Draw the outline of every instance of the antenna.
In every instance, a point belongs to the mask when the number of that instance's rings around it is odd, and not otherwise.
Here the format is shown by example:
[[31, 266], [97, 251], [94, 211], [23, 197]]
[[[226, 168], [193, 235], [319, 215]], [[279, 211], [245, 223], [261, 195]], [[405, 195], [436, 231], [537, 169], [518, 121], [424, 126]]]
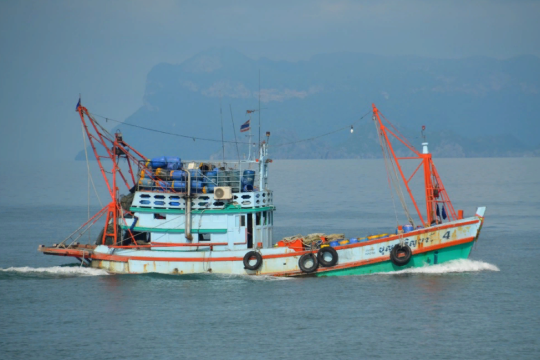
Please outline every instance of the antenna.
[[225, 163], [225, 157], [224, 140], [224, 134], [223, 125], [222, 108], [222, 104], [221, 91], [220, 94], [220, 109], [221, 127], [222, 144], [222, 148], [223, 154], [222, 153], [223, 163]]
[[240, 163], [240, 158], [238, 145], [236, 133], [235, 128], [233, 115], [232, 111], [232, 107], [231, 104], [229, 104], [230, 108], [231, 117], [233, 129], [233, 132], [235, 137], [235, 141], [237, 152], [238, 160]]

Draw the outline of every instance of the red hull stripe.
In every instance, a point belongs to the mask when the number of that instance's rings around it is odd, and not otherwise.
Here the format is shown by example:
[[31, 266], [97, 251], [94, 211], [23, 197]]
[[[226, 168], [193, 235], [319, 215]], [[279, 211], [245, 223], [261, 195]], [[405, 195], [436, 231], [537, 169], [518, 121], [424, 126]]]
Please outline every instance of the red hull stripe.
[[[50, 254], [66, 256], [82, 257], [108, 261], [127, 262], [130, 260], [141, 261], [187, 262], [207, 262], [230, 261], [243, 261], [243, 257], [227, 257], [197, 258], [189, 257], [185, 258], [167, 257], [127, 256], [113, 255], [98, 253], [89, 254], [85, 251], [72, 249], [63, 249], [47, 248], [44, 252]], [[474, 240], [474, 236], [464, 239], [431, 246], [416, 250], [412, 254], [418, 254], [464, 243]], [[399, 239], [398, 235], [390, 237], [354, 244], [335, 247], [336, 250], [353, 248], [382, 243]], [[300, 256], [314, 251], [299, 251], [284, 254], [266, 255], [263, 258], [268, 259]], [[469, 225], [478, 223], [479, 219], [455, 225], [449, 225], [438, 227], [436, 230]], [[362, 264], [368, 264], [388, 260], [390, 256], [386, 256], [368, 260], [359, 261]], [[407, 237], [414, 236], [433, 231], [423, 229], [407, 233]], [[357, 266], [355, 262], [340, 266], [351, 267]], [[342, 267], [332, 267], [332, 269], [338, 269]], [[326, 269], [321, 269], [318, 271], [323, 271]]]

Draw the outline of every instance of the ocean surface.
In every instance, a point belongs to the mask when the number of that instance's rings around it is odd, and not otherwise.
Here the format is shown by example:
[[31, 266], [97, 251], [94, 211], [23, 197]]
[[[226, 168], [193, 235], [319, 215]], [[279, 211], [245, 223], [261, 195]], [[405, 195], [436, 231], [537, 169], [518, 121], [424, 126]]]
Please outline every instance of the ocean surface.
[[[60, 242], [101, 207], [92, 189], [88, 208], [88, 182], [86, 162], [36, 163], [31, 168], [12, 163], [2, 163], [0, 195], [0, 359], [248, 359], [285, 359], [308, 358], [337, 359], [540, 359], [540, 162], [539, 158], [439, 159], [436, 164], [455, 208], [465, 210], [465, 216], [474, 215], [477, 206], [487, 206], [486, 219], [478, 242], [469, 259], [413, 270], [365, 276], [297, 279], [210, 275], [177, 276], [171, 275], [111, 275], [101, 270], [82, 268], [70, 258], [45, 256], [37, 252], [38, 245]], [[277, 161], [270, 166], [270, 185], [275, 193], [275, 243], [283, 236], [316, 232], [343, 233], [350, 237], [393, 231], [397, 223], [406, 222], [396, 197], [392, 202], [383, 160], [337, 160]], [[100, 175], [92, 163], [91, 170], [102, 202], [106, 201], [107, 193]], [[412, 163], [405, 171], [412, 172], [417, 164]], [[97, 230], [86, 241], [94, 241]], [[412, 182], [415, 191], [420, 184]]]

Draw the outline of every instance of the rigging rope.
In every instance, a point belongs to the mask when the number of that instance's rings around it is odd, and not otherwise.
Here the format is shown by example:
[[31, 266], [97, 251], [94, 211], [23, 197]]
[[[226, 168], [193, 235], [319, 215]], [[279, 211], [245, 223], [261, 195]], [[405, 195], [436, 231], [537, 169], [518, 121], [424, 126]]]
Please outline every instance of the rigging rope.
[[[99, 202], [101, 207], [103, 207], [103, 205], [96, 188], [93, 179], [90, 169], [88, 155], [86, 141], [85, 130], [83, 124], [81, 123], [82, 128], [83, 140], [84, 144], [85, 154], [87, 165], [88, 177], [89, 175], [89, 181], [91, 181], [94, 191]], [[89, 205], [89, 199], [88, 201], [88, 207]], [[89, 198], [89, 193], [88, 196]]]
[[[250, 142], [230, 141], [224, 140], [224, 141], [216, 139], [198, 137], [186, 135], [164, 131], [141, 126], [120, 121], [103, 116], [95, 113], [90, 113], [93, 115], [104, 119], [107, 121], [112, 121], [120, 124], [158, 133], [190, 139], [196, 140], [216, 142], [220, 142], [236, 144], [253, 144]], [[277, 147], [294, 144], [302, 142], [314, 140], [318, 138], [330, 135], [346, 129], [350, 129], [352, 125], [347, 125], [336, 130], [316, 136], [295, 141], [273, 145], [271, 147]], [[370, 110], [356, 121], [353, 125], [359, 122], [372, 112], [372, 110]], [[96, 124], [108, 134], [111, 134], [107, 131], [96, 121]]]
[[389, 180], [389, 185], [395, 213], [396, 217], [396, 221], [399, 225], [394, 199], [392, 188], [396, 191], [401, 204], [407, 218], [410, 224], [414, 226], [414, 222], [412, 218], [408, 209], [404, 195], [400, 186], [400, 183], [396, 169], [396, 165], [393, 160], [390, 150], [390, 145], [385, 137], [381, 132], [378, 121], [374, 120], [380, 142], [388, 178]]
[[[302, 142], [309, 141], [322, 137], [333, 134], [346, 129], [350, 129], [352, 125], [348, 125], [346, 126], [338, 129], [327, 133], [312, 137], [291, 142], [272, 145], [272, 147], [277, 147], [294, 144]], [[359, 122], [366, 116], [372, 113], [372, 110], [370, 110], [356, 121], [356, 122], [353, 123], [353, 125]]]

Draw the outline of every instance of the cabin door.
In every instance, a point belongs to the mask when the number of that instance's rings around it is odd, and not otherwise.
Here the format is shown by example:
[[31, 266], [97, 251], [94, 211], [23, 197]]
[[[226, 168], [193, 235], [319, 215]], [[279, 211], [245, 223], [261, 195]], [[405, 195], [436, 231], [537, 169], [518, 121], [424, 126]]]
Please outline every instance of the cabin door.
[[247, 248], [253, 248], [253, 214], [248, 214], [246, 215], [247, 219]]

